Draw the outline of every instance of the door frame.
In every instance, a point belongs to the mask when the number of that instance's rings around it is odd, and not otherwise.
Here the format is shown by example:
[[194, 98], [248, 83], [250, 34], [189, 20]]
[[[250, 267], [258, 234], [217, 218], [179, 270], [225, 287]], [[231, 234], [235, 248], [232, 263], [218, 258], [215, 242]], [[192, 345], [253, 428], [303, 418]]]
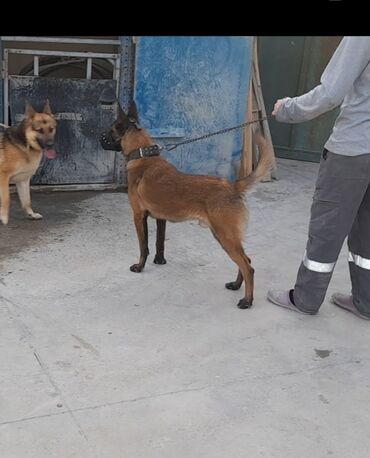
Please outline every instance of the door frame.
[[[14, 54], [19, 54], [34, 55], [33, 75], [38, 76], [39, 72], [39, 56], [78, 57], [86, 59], [86, 79], [91, 79], [92, 59], [107, 59], [111, 61], [113, 65], [113, 74], [112, 79], [116, 81], [116, 97], [123, 100], [125, 106], [132, 99], [133, 93], [133, 83], [132, 79], [134, 50], [135, 47], [132, 36], [124, 37], [118, 37], [118, 39], [88, 39], [82, 38], [54, 37], [0, 36], [0, 55], [2, 63], [2, 70], [0, 80], [0, 119], [3, 118], [4, 124], [8, 124], [9, 90], [9, 73], [8, 69], [9, 55]], [[124, 162], [121, 154], [117, 153], [114, 179], [113, 183], [100, 184], [54, 185], [40, 185], [32, 186], [36, 190], [68, 191], [75, 190], [94, 190], [115, 189], [126, 185]], [[59, 44], [113, 45], [117, 45], [117, 52], [100, 52], [66, 51], [31, 49], [21, 49], [8, 47], [4, 45], [3, 41], [35, 43], [36, 48], [38, 43]]]

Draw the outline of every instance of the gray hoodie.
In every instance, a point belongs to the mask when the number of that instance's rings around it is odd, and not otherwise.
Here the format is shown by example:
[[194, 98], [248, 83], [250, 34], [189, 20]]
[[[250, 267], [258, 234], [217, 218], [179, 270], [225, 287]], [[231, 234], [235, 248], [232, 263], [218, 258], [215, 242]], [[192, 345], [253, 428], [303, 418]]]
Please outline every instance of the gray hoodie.
[[336, 120], [332, 133], [325, 145], [326, 149], [334, 153], [351, 156], [370, 154], [370, 37], [353, 36], [343, 38], [321, 77], [320, 84], [309, 92], [301, 96], [287, 99], [277, 112], [276, 119], [281, 122], [296, 123], [310, 120], [336, 107], [341, 104], [340, 114]]

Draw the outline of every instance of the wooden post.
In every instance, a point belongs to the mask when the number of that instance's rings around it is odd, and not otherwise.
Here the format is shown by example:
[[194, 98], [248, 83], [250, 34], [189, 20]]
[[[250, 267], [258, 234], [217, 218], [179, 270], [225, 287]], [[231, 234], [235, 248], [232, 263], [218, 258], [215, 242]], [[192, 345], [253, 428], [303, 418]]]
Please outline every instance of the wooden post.
[[[257, 38], [253, 36], [252, 50], [253, 50], [251, 70], [251, 75], [248, 95], [246, 115], [246, 122], [255, 120], [266, 117], [266, 112], [262, 93], [260, 77], [258, 65]], [[252, 125], [249, 125], [244, 128], [243, 135], [243, 145], [240, 170], [239, 171], [239, 178], [247, 176], [250, 174], [257, 163], [258, 153], [257, 148], [253, 140], [253, 129]], [[266, 119], [258, 123], [260, 128], [270, 147], [274, 151], [273, 147], [271, 135], [268, 122]], [[272, 181], [271, 172], [264, 177], [262, 181]]]
[[[267, 116], [262, 92], [258, 60], [258, 55], [257, 40], [258, 39], [254, 38], [253, 47], [253, 61], [252, 82], [258, 108], [258, 115], [260, 118], [264, 118]], [[261, 125], [263, 134], [268, 142], [271, 149], [274, 151], [269, 125], [267, 119], [265, 119], [259, 124]], [[268, 173], [262, 181], [271, 181], [272, 177], [272, 173]], [[276, 176], [276, 165], [273, 171], [274, 179]]]
[[[241, 166], [239, 172], [239, 178], [245, 177], [251, 174], [253, 169], [253, 157], [252, 148], [253, 144], [252, 139], [252, 125], [248, 125], [244, 128], [243, 135], [243, 147], [241, 161]], [[251, 78], [249, 88], [247, 104], [246, 118], [246, 122], [252, 121], [253, 117], [252, 106], [252, 80]]]

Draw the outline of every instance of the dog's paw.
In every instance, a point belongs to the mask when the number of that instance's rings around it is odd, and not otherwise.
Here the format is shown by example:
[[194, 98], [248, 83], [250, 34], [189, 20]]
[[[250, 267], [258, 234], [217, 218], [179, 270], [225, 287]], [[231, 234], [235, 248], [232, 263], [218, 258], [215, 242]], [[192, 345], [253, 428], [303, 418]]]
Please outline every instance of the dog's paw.
[[131, 271], [136, 273], [140, 273], [143, 269], [143, 267], [138, 264], [133, 264], [135, 265], [131, 265], [130, 268]]
[[8, 223], [8, 219], [9, 221], [8, 215], [0, 215], [0, 221], [1, 221], [3, 225], [7, 225]]
[[33, 212], [28, 214], [28, 218], [32, 220], [39, 220], [43, 218], [43, 216], [42, 215], [38, 213]]
[[239, 309], [246, 309], [252, 307], [252, 301], [248, 301], [246, 300], [248, 299], [244, 298], [240, 300], [237, 305]]
[[164, 255], [155, 255], [153, 262], [156, 264], [161, 265], [167, 264], [165, 263], [167, 262], [166, 259], [162, 256]]
[[235, 281], [227, 283], [226, 282], [225, 286], [227, 289], [232, 290], [236, 290], [240, 289], [241, 285], [241, 284]]

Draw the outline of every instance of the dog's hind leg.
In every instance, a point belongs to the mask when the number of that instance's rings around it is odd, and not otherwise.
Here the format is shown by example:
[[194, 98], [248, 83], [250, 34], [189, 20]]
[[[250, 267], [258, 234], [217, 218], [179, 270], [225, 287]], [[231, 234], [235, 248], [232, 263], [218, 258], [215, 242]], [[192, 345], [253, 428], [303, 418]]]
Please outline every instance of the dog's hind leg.
[[234, 262], [239, 266], [239, 272], [238, 277], [235, 283], [237, 287], [240, 281], [240, 286], [244, 278], [245, 283], [245, 297], [238, 302], [238, 307], [242, 309], [249, 308], [252, 306], [253, 300], [254, 278], [254, 270], [249, 262], [249, 259], [246, 255], [243, 248], [241, 243], [235, 243], [228, 240], [222, 241], [222, 245], [225, 250], [229, 255]]
[[142, 271], [144, 267], [149, 253], [148, 246], [148, 228], [147, 223], [148, 213], [146, 212], [136, 211], [138, 212], [134, 212], [134, 219], [135, 225], [140, 247], [140, 256], [139, 263], [134, 265], [130, 266], [130, 271], [138, 273]]
[[[237, 278], [235, 281], [226, 283], [225, 286], [228, 289], [233, 290], [239, 290], [243, 282], [243, 277], [241, 272], [239, 268]], [[251, 263], [251, 259], [247, 256], [249, 263]]]
[[9, 185], [9, 176], [8, 176], [4, 174], [0, 175], [0, 201], [1, 205], [0, 210], [0, 221], [5, 225], [8, 223], [9, 215], [10, 200]]
[[42, 219], [42, 215], [38, 213], [33, 212], [31, 204], [30, 189], [30, 179], [24, 181], [16, 183], [18, 195], [21, 203], [22, 207], [30, 219], [39, 220], [37, 219]]
[[243, 282], [243, 277], [241, 272], [239, 268], [237, 278], [235, 281], [226, 283], [225, 286], [228, 289], [233, 290], [239, 290]]
[[153, 262], [156, 264], [162, 264], [160, 265], [166, 264], [166, 260], [164, 257], [164, 248], [165, 236], [166, 224], [166, 220], [161, 219], [157, 219], [156, 222], [157, 226], [156, 247], [156, 254]]
[[247, 269], [246, 275], [243, 274], [245, 283], [245, 297], [239, 301], [237, 305], [241, 309], [250, 308], [253, 302], [254, 284], [254, 270], [251, 265], [251, 261], [249, 257], [245, 253], [242, 245], [240, 244], [241, 253]]
[[[239, 268], [237, 278], [235, 281], [226, 283], [225, 286], [227, 289], [232, 290], [239, 290], [243, 282], [243, 276], [240, 269]], [[211, 228], [211, 231], [215, 239], [219, 242], [221, 246], [223, 246], [220, 240], [215, 231]]]
[[243, 309], [251, 307], [253, 302], [254, 276], [254, 269], [251, 267], [250, 260], [245, 253], [241, 241], [236, 235], [235, 229], [231, 226], [223, 227], [219, 225], [212, 224], [212, 232], [221, 245], [230, 257], [239, 267], [239, 274], [235, 284], [240, 287], [244, 278], [245, 286], [245, 297], [239, 301], [238, 306], [239, 308]]

